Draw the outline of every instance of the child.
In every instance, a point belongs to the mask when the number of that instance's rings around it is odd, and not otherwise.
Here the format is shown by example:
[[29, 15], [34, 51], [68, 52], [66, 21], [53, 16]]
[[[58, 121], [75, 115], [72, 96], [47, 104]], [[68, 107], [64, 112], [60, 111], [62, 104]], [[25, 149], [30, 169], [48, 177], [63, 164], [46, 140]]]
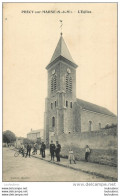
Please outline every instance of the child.
[[74, 164], [76, 164], [74, 154], [72, 149], [70, 147], [69, 152], [69, 158], [70, 164], [71, 164], [73, 160]]

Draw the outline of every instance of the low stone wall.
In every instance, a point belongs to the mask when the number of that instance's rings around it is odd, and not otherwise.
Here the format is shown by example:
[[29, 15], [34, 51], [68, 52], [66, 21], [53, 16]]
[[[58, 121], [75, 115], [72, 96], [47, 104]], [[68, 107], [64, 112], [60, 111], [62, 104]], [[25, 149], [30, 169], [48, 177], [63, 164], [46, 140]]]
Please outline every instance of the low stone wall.
[[[90, 161], [88, 162], [92, 162], [97, 163], [104, 164], [112, 166], [117, 166], [117, 150], [112, 150], [96, 149], [91, 149], [91, 152], [88, 160]], [[74, 146], [72, 146], [73, 152], [74, 150], [75, 159], [79, 161], [84, 161], [85, 159], [85, 148], [81, 148]], [[69, 148], [69, 146], [66, 146], [62, 147], [61, 153], [61, 157], [66, 158], [68, 158]]]
[[[76, 160], [85, 160], [85, 146], [88, 145], [90, 146], [91, 152], [89, 157], [89, 161], [92, 162], [96, 163], [105, 164], [113, 166], [117, 166], [117, 156], [118, 158], [117, 151], [118, 144], [117, 131], [117, 127], [113, 127], [113, 128], [106, 129], [102, 129], [99, 131], [87, 132], [76, 134], [63, 134], [60, 136], [59, 137], [59, 142], [61, 145], [61, 156], [65, 158], [69, 157], [68, 156], [70, 146], [73, 149]], [[53, 138], [54, 142], [56, 138]]]

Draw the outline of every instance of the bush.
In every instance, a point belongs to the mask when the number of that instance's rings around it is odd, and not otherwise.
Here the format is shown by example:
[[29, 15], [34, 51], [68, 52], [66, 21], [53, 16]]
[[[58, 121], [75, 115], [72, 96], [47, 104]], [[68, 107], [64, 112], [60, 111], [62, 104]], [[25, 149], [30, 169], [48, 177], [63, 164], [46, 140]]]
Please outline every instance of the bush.
[[113, 124], [113, 122], [110, 126], [108, 123], [105, 127], [106, 129], [116, 127], [117, 125], [118, 124]]

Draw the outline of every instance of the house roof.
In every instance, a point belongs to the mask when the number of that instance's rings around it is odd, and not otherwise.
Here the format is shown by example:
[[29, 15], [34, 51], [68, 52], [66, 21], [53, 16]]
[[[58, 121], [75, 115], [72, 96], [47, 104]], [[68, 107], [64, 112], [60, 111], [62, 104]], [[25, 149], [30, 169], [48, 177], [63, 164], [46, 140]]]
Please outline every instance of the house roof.
[[37, 129], [39, 130], [33, 130], [26, 134], [32, 134], [39, 133], [44, 130], [40, 129]]
[[82, 108], [83, 109], [95, 112], [103, 114], [112, 116], [116, 117], [116, 115], [112, 113], [112, 112], [105, 108], [101, 106], [99, 106], [95, 104], [89, 102], [79, 99], [77, 99], [77, 102]]
[[75, 63], [74, 60], [73, 60], [71, 55], [63, 38], [61, 34], [61, 36], [59, 40], [55, 50], [51, 59], [50, 63], [54, 61], [54, 60], [60, 56], [62, 56], [72, 62]]

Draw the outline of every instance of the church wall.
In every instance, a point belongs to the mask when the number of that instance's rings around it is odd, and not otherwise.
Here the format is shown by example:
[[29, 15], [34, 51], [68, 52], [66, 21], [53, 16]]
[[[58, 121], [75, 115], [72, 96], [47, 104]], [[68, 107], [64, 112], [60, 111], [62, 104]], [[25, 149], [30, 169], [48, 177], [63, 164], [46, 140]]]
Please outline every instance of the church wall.
[[[53, 99], [49, 99], [48, 106], [48, 119], [49, 123], [48, 121], [49, 127], [49, 131], [55, 131], [56, 132], [57, 117], [57, 110], [56, 109], [57, 105], [55, 108], [55, 105], [56, 97], [51, 98]], [[53, 128], [52, 124], [52, 120], [53, 116], [55, 119], [55, 125]], [[51, 102], [52, 104], [52, 109], [51, 106]]]
[[68, 103], [68, 108], [65, 109], [64, 114], [64, 133], [68, 133], [71, 132], [69, 133], [73, 132], [73, 108], [70, 108], [69, 102], [70, 103], [69, 101]]
[[79, 105], [79, 104], [76, 103], [78, 102], [74, 102], [73, 107], [73, 125], [74, 123], [73, 128], [73, 132], [78, 132], [76, 133], [81, 132], [81, 109]]
[[82, 110], [81, 115], [81, 132], [83, 132], [90, 131], [89, 122], [90, 121], [92, 122], [91, 127], [91, 131], [98, 130], [100, 129], [99, 123], [101, 124], [101, 128], [104, 128], [107, 124], [111, 125], [112, 124], [117, 124], [117, 117], [115, 117], [111, 116], [98, 113], [94, 112], [91, 112], [86, 110]]
[[[51, 141], [51, 136], [55, 134], [53, 133], [57, 133], [57, 123], [58, 125], [57, 118], [57, 104], [55, 107], [55, 102], [57, 98], [56, 96], [55, 96], [51, 98], [47, 98], [46, 101], [45, 108], [46, 108], [45, 112], [44, 123], [44, 128], [45, 126], [44, 131], [44, 140], [46, 143], [47, 145], [49, 142], [50, 139]], [[52, 120], [53, 116], [55, 119], [55, 126], [52, 125]], [[52, 109], [51, 106], [51, 102], [52, 104]]]

